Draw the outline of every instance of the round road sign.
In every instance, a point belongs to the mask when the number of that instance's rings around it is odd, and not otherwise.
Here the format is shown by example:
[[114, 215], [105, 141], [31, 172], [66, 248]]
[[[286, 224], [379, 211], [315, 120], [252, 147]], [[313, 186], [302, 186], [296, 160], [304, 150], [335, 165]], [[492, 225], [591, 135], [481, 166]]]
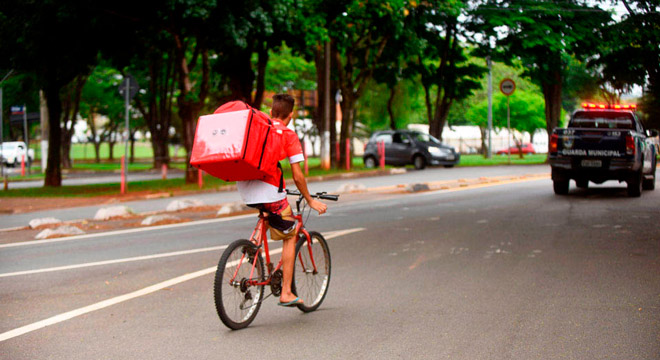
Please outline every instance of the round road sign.
[[118, 90], [121, 96], [124, 97], [127, 86], [128, 81], [129, 99], [133, 99], [133, 98], [137, 93], [139, 90], [139, 86], [136, 79], [132, 75], [128, 74], [124, 77], [124, 79], [121, 83]]
[[514, 92], [516, 87], [515, 82], [511, 79], [506, 78], [508, 79], [503, 79], [500, 83], [500, 89], [503, 94], [507, 96], [509, 96]]

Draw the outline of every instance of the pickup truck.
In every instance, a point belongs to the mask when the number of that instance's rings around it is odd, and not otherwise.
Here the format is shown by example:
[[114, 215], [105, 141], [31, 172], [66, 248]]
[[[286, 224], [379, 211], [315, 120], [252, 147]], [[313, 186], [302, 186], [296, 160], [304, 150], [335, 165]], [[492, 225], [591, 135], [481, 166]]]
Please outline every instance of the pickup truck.
[[34, 149], [28, 149], [24, 142], [16, 141], [18, 142], [3, 142], [1, 146], [0, 158], [1, 158], [4, 165], [13, 167], [13, 166], [21, 164], [22, 158], [25, 154], [25, 161], [27, 167], [34, 159]]
[[655, 186], [655, 177], [658, 148], [658, 131], [644, 129], [635, 112], [635, 106], [583, 104], [583, 109], [574, 111], [567, 128], [554, 130], [551, 136], [549, 147], [549, 162], [551, 166], [554, 192], [558, 195], [568, 194], [570, 180], [575, 180], [577, 188], [587, 188], [589, 181], [600, 184], [608, 180], [616, 180], [627, 183], [627, 192], [629, 197], [640, 197], [643, 190], [653, 190]]

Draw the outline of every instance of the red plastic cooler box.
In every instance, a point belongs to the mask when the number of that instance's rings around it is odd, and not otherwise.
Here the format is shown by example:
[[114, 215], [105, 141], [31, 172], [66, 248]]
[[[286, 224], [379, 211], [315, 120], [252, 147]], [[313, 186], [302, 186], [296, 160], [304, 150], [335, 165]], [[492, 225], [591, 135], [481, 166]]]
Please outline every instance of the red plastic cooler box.
[[215, 114], [201, 116], [198, 121], [191, 157], [190, 164], [201, 169], [211, 175], [226, 181], [265, 179], [268, 167], [277, 165], [270, 158], [267, 146], [269, 141], [272, 123], [266, 115], [253, 109], [243, 102], [232, 102], [224, 105], [217, 110]]

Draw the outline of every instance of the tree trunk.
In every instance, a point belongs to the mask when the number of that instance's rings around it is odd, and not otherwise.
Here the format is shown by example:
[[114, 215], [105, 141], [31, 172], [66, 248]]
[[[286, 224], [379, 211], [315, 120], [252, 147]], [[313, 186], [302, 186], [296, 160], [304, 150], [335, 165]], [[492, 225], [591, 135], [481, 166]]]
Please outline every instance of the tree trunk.
[[136, 131], [132, 131], [134, 132], [130, 132], [130, 138], [129, 136], [130, 144], [130, 158], [129, 162], [132, 163], [136, 162], [135, 161], [135, 135]]
[[487, 128], [480, 126], [479, 129], [481, 136], [481, 151], [480, 151], [483, 156], [487, 156], [488, 152], [488, 147], [486, 142], [487, 136]]
[[[209, 74], [210, 70], [208, 49], [203, 47], [203, 44], [197, 42], [195, 52], [199, 51], [202, 59], [201, 75], [202, 75], [201, 83], [197, 94], [193, 93], [193, 87], [194, 83], [191, 78], [191, 73], [196, 61], [192, 61], [190, 65], [186, 57], [187, 47], [183, 42], [180, 36], [175, 34], [174, 36], [175, 42], [176, 62], [179, 86], [179, 94], [178, 101], [179, 113], [182, 123], [182, 138], [186, 151], [186, 164], [189, 164], [191, 156], [196, 124], [196, 117], [203, 105], [208, 94], [209, 86]], [[186, 170], [185, 179], [186, 183], [195, 183], [198, 179], [198, 172], [192, 166], [186, 166]], [[250, 66], [248, 57], [248, 67]]]
[[231, 100], [239, 100], [244, 101], [252, 105], [252, 92], [255, 79], [254, 73], [251, 66], [251, 61], [252, 49], [249, 48], [230, 56], [230, 60], [227, 65], [234, 70], [230, 72], [229, 87], [232, 93]]
[[393, 110], [393, 104], [396, 92], [396, 85], [394, 85], [390, 87], [390, 95], [388, 99], [387, 106], [387, 110], [389, 115], [390, 121], [390, 127], [392, 130], [396, 130], [397, 128]]
[[351, 156], [347, 153], [345, 147], [346, 141], [352, 138], [352, 126], [354, 115], [354, 106], [355, 100], [352, 93], [348, 93], [343, 96], [343, 100], [341, 105], [342, 113], [342, 121], [340, 135], [340, 166], [338, 167], [343, 167], [348, 170], [346, 167], [347, 156]]
[[554, 70], [551, 74], [551, 80], [542, 84], [542, 89], [545, 101], [545, 108], [546, 128], [548, 136], [548, 142], [553, 131], [559, 124], [561, 113], [561, 88], [562, 78], [560, 70]]
[[72, 163], [70, 151], [71, 147], [72, 137], [74, 133], [76, 120], [79, 110], [82, 91], [87, 79], [86, 75], [80, 75], [75, 78], [66, 88], [65, 100], [64, 101], [65, 106], [62, 112], [62, 122], [63, 126], [62, 131], [62, 167], [69, 169], [72, 167]]
[[263, 100], [265, 88], [265, 74], [268, 61], [269, 58], [268, 49], [264, 44], [260, 49], [258, 53], [257, 76], [256, 86], [257, 84], [253, 105], [256, 109], [260, 109]]
[[44, 186], [51, 187], [60, 187], [62, 182], [61, 165], [61, 127], [60, 123], [61, 115], [61, 101], [59, 92], [60, 88], [55, 85], [49, 85], [43, 90], [45, 95], [48, 108], [49, 122], [49, 138], [48, 155]]
[[101, 143], [100, 141], [96, 141], [92, 144], [94, 145], [95, 153], [95, 163], [99, 164], [101, 162], [100, 155], [100, 151]]

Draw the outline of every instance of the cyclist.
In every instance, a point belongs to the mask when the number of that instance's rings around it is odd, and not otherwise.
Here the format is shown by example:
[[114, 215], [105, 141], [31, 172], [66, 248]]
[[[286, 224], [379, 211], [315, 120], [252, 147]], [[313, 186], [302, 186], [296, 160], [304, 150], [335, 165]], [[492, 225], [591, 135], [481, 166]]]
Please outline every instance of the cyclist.
[[[288, 202], [282, 179], [282, 171], [279, 166], [263, 180], [237, 181], [237, 188], [244, 202], [250, 206], [267, 212], [271, 238], [275, 240], [283, 240], [282, 255], [282, 290], [279, 305], [286, 306], [294, 306], [298, 304], [302, 304], [302, 300], [292, 293], [291, 288], [295, 258], [296, 233], [292, 210]], [[320, 215], [326, 212], [327, 205], [310, 197], [305, 178], [300, 166], [300, 162], [305, 161], [301, 145], [296, 133], [287, 127], [292, 118], [295, 101], [293, 97], [287, 94], [278, 94], [273, 96], [273, 104], [270, 114], [275, 126], [276, 132], [281, 135], [281, 150], [280, 159], [288, 158], [291, 166], [292, 174], [296, 186], [311, 208], [317, 211]]]

